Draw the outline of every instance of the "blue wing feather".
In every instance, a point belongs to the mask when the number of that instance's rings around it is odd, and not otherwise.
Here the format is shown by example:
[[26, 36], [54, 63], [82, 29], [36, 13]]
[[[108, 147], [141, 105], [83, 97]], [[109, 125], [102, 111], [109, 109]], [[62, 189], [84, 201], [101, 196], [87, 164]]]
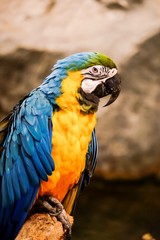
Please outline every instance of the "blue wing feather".
[[37, 119], [34, 121], [35, 123], [36, 124], [32, 125], [27, 122], [26, 121], [26, 126], [28, 130], [31, 135], [35, 140], [40, 141], [42, 137], [42, 131], [41, 133], [42, 129], [41, 131], [38, 130], [42, 127], [38, 125], [40, 124], [39, 123]]
[[11, 203], [15, 202], [14, 201], [14, 191], [13, 187], [12, 180], [10, 177], [10, 170], [8, 169], [9, 170], [5, 171], [4, 177], [2, 179], [2, 202], [5, 203], [6, 206], [8, 202]]
[[32, 182], [33, 185], [35, 185], [39, 184], [39, 177], [37, 171], [28, 155], [22, 147], [21, 150], [22, 158], [25, 159], [24, 164], [25, 169], [29, 178], [29, 181]]
[[53, 163], [52, 165], [53, 161], [51, 156], [52, 155], [48, 154], [47, 150], [45, 153], [43, 147], [41, 146], [43, 143], [43, 141], [41, 141], [41, 144], [39, 144], [35, 143], [35, 147], [37, 151], [39, 158], [40, 159], [43, 166], [45, 170], [49, 173], [50, 173], [49, 176], [52, 172], [52, 170], [54, 166]]
[[26, 109], [26, 113], [24, 117], [27, 123], [31, 125], [32, 126], [36, 125], [35, 124], [35, 122], [37, 118], [37, 116], [30, 115], [32, 114], [30, 113], [31, 111], [28, 112]]
[[98, 148], [98, 144], [97, 142], [95, 128], [92, 133], [92, 138], [88, 148], [88, 152], [86, 156], [86, 166], [84, 172], [84, 178], [82, 184], [82, 188], [89, 183], [91, 177], [93, 176], [94, 172], [97, 162]]
[[36, 196], [41, 180], [47, 181], [48, 177], [54, 169], [54, 162], [51, 156], [51, 150], [52, 128], [51, 118], [53, 110], [53, 106], [46, 98], [44, 93], [40, 89], [36, 89], [15, 107], [12, 113], [7, 118], [0, 122], [0, 233], [1, 239], [5, 240], [10, 239], [10, 240], [14, 239], [21, 227]]
[[14, 193], [14, 198], [15, 200], [20, 199], [21, 195], [21, 189], [19, 180], [17, 176], [17, 163], [16, 161], [12, 169], [12, 178]]
[[98, 147], [98, 141], [97, 143], [95, 128], [94, 131], [92, 133], [92, 138], [91, 142], [89, 146], [88, 153], [87, 165], [87, 169], [89, 172], [89, 174], [91, 178], [93, 174], [97, 163]]
[[21, 134], [20, 138], [21, 136], [21, 142], [23, 146], [23, 147], [28, 154], [28, 155], [32, 156], [34, 153], [34, 142], [32, 136], [30, 135], [28, 131], [27, 131], [25, 135]]
[[17, 175], [20, 185], [21, 189], [21, 193], [23, 194], [27, 193], [28, 189], [29, 191], [30, 185], [27, 173], [26, 172], [24, 166], [23, 161], [19, 161], [21, 162], [17, 163], [17, 169], [16, 173], [17, 171]]

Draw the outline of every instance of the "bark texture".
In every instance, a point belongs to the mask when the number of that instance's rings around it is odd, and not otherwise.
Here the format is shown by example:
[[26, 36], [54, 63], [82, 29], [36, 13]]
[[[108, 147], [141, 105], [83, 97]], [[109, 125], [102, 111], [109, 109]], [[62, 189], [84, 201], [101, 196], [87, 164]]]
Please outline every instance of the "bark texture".
[[[25, 223], [22, 228], [17, 237], [16, 240], [61, 240], [65, 239], [65, 232], [63, 228], [61, 223], [54, 217], [52, 217], [48, 214], [35, 214], [29, 218]], [[70, 223], [73, 224], [73, 219], [70, 215], [69, 217]]]

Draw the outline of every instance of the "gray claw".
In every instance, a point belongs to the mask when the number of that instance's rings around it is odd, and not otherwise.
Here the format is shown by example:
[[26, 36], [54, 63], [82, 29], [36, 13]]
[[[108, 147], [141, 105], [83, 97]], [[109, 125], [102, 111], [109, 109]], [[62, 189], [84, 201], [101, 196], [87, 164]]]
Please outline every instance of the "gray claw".
[[63, 227], [66, 232], [66, 236], [68, 240], [70, 239], [71, 233], [71, 225], [69, 221], [68, 217], [65, 210], [63, 209], [61, 213], [57, 216], [57, 219], [62, 223]]
[[71, 238], [71, 225], [68, 218], [67, 214], [63, 206], [57, 199], [50, 196], [42, 196], [44, 197], [39, 197], [39, 200], [38, 198], [37, 203], [41, 212], [46, 212], [50, 214], [51, 216], [55, 216], [62, 224], [65, 231], [66, 240], [70, 240]]

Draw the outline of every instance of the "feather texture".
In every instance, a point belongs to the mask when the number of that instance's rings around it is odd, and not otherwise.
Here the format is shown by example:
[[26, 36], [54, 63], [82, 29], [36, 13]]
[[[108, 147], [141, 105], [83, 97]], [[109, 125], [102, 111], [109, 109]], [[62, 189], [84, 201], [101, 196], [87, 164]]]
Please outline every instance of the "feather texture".
[[89, 183], [90, 178], [92, 177], [96, 166], [97, 161], [97, 157], [98, 147], [96, 138], [95, 129], [94, 130], [92, 133], [92, 138], [90, 143], [89, 144], [88, 151], [86, 155], [86, 165], [84, 170], [82, 173], [78, 183], [70, 190], [68, 192], [65, 197], [63, 201], [63, 205], [66, 210], [68, 214], [74, 214], [74, 211], [76, 206], [77, 200], [81, 191], [82, 191], [84, 187], [88, 185]]
[[47, 181], [49, 175], [51, 175], [54, 168], [54, 162], [51, 156], [51, 146], [52, 126], [50, 125], [50, 121], [53, 111], [53, 107], [42, 92], [38, 89], [36, 89], [15, 107], [12, 113], [0, 123], [0, 198], [0, 233], [1, 239], [14, 239], [22, 225], [34, 200], [41, 182], [43, 180]]

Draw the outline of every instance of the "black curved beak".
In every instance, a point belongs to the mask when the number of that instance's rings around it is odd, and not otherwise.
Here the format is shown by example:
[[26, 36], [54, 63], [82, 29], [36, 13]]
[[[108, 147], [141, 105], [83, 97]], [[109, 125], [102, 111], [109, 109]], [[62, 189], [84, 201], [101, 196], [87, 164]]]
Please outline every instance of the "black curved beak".
[[101, 82], [92, 93], [96, 95], [99, 98], [106, 97], [104, 96], [111, 95], [110, 99], [108, 101], [104, 106], [105, 107], [111, 104], [116, 100], [120, 93], [121, 87], [121, 82], [120, 78], [118, 74], [115, 74], [114, 76], [107, 79], [106, 80], [105, 82]]
[[105, 83], [104, 84], [106, 92], [107, 93], [106, 96], [110, 94], [111, 94], [111, 96], [107, 103], [103, 106], [105, 107], [111, 104], [116, 100], [120, 93], [121, 89], [121, 82], [120, 78], [118, 74], [117, 74], [111, 78], [107, 79]]

